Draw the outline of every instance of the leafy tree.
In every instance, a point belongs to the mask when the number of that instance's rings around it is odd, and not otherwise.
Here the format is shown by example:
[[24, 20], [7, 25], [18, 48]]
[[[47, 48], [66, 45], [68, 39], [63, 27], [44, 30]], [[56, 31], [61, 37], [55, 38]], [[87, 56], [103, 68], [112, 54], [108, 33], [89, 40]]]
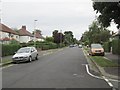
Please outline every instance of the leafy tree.
[[68, 43], [68, 45], [73, 43], [73, 33], [70, 31], [65, 31], [64, 34], [65, 35], [64, 38], [64, 42], [67, 46]]
[[64, 35], [60, 32], [59, 34], [58, 30], [54, 30], [53, 33], [54, 43], [60, 44], [61, 43], [64, 41]]
[[94, 21], [89, 27], [89, 31], [84, 32], [84, 33], [81, 38], [81, 42], [82, 40], [85, 44], [85, 45], [89, 44], [90, 45], [92, 43], [101, 43], [102, 45], [102, 43], [107, 41], [108, 39], [109, 41], [109, 37], [112, 35], [110, 35], [110, 31], [105, 28], [102, 26], [96, 21]]
[[36, 32], [40, 34], [41, 36], [41, 30], [37, 29], [31, 33], [34, 34], [34, 32]]
[[96, 13], [100, 13], [99, 18], [98, 16], [98, 21], [105, 27], [111, 26], [110, 25], [111, 21], [115, 21], [113, 22], [117, 24], [117, 28], [120, 28], [120, 3], [118, 2], [93, 2], [93, 7], [96, 12]]
[[47, 37], [44, 39], [48, 42], [54, 42], [54, 38], [52, 37]]

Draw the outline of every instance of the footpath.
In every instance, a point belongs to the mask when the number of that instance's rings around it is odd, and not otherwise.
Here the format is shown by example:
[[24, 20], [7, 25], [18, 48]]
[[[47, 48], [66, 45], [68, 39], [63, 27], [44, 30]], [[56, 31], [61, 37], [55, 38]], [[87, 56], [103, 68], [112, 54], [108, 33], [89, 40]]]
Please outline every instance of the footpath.
[[[116, 78], [114, 79], [119, 79], [120, 81], [120, 67], [119, 65], [119, 67], [104, 67], [105, 72], [105, 76], [106, 75], [109, 77]], [[120, 55], [115, 55], [111, 53], [105, 53], [105, 57], [109, 60], [111, 60], [111, 61], [119, 64], [120, 65], [120, 59]]]

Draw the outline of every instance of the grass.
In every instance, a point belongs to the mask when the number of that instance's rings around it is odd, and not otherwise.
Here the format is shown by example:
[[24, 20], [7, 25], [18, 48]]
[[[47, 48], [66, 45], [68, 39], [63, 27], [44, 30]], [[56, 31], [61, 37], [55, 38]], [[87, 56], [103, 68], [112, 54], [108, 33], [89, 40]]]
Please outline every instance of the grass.
[[119, 65], [116, 63], [104, 58], [105, 57], [99, 56], [90, 56], [99, 66], [104, 67], [116, 67], [120, 66], [120, 65]]
[[85, 47], [84, 48], [88, 53], [89, 49], [90, 48]]
[[2, 60], [1, 63], [6, 64], [4, 63], [12, 62], [12, 60]]

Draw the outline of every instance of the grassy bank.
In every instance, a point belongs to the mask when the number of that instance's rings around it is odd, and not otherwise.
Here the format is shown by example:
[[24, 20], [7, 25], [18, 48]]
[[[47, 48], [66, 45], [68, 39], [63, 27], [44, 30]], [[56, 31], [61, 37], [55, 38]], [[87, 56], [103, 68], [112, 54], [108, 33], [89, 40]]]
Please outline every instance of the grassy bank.
[[103, 58], [105, 57], [99, 56], [91, 56], [89, 57], [93, 59], [91, 60], [94, 60], [99, 66], [104, 67], [116, 67], [120, 66], [120, 65], [116, 64], [118, 63], [113, 62], [110, 60]]

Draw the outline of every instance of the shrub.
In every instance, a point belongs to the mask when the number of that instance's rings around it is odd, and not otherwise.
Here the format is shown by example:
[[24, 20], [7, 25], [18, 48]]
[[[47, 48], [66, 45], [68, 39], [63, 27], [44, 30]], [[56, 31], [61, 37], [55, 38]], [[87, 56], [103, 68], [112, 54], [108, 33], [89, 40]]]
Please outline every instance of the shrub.
[[2, 46], [2, 56], [12, 55], [20, 48], [22, 47], [18, 44], [12, 44], [8, 45], [4, 44]]
[[103, 45], [105, 52], [110, 52], [111, 50], [111, 42], [105, 42]]
[[119, 54], [120, 56], [120, 40], [113, 40], [112, 43], [112, 53], [115, 54]]

